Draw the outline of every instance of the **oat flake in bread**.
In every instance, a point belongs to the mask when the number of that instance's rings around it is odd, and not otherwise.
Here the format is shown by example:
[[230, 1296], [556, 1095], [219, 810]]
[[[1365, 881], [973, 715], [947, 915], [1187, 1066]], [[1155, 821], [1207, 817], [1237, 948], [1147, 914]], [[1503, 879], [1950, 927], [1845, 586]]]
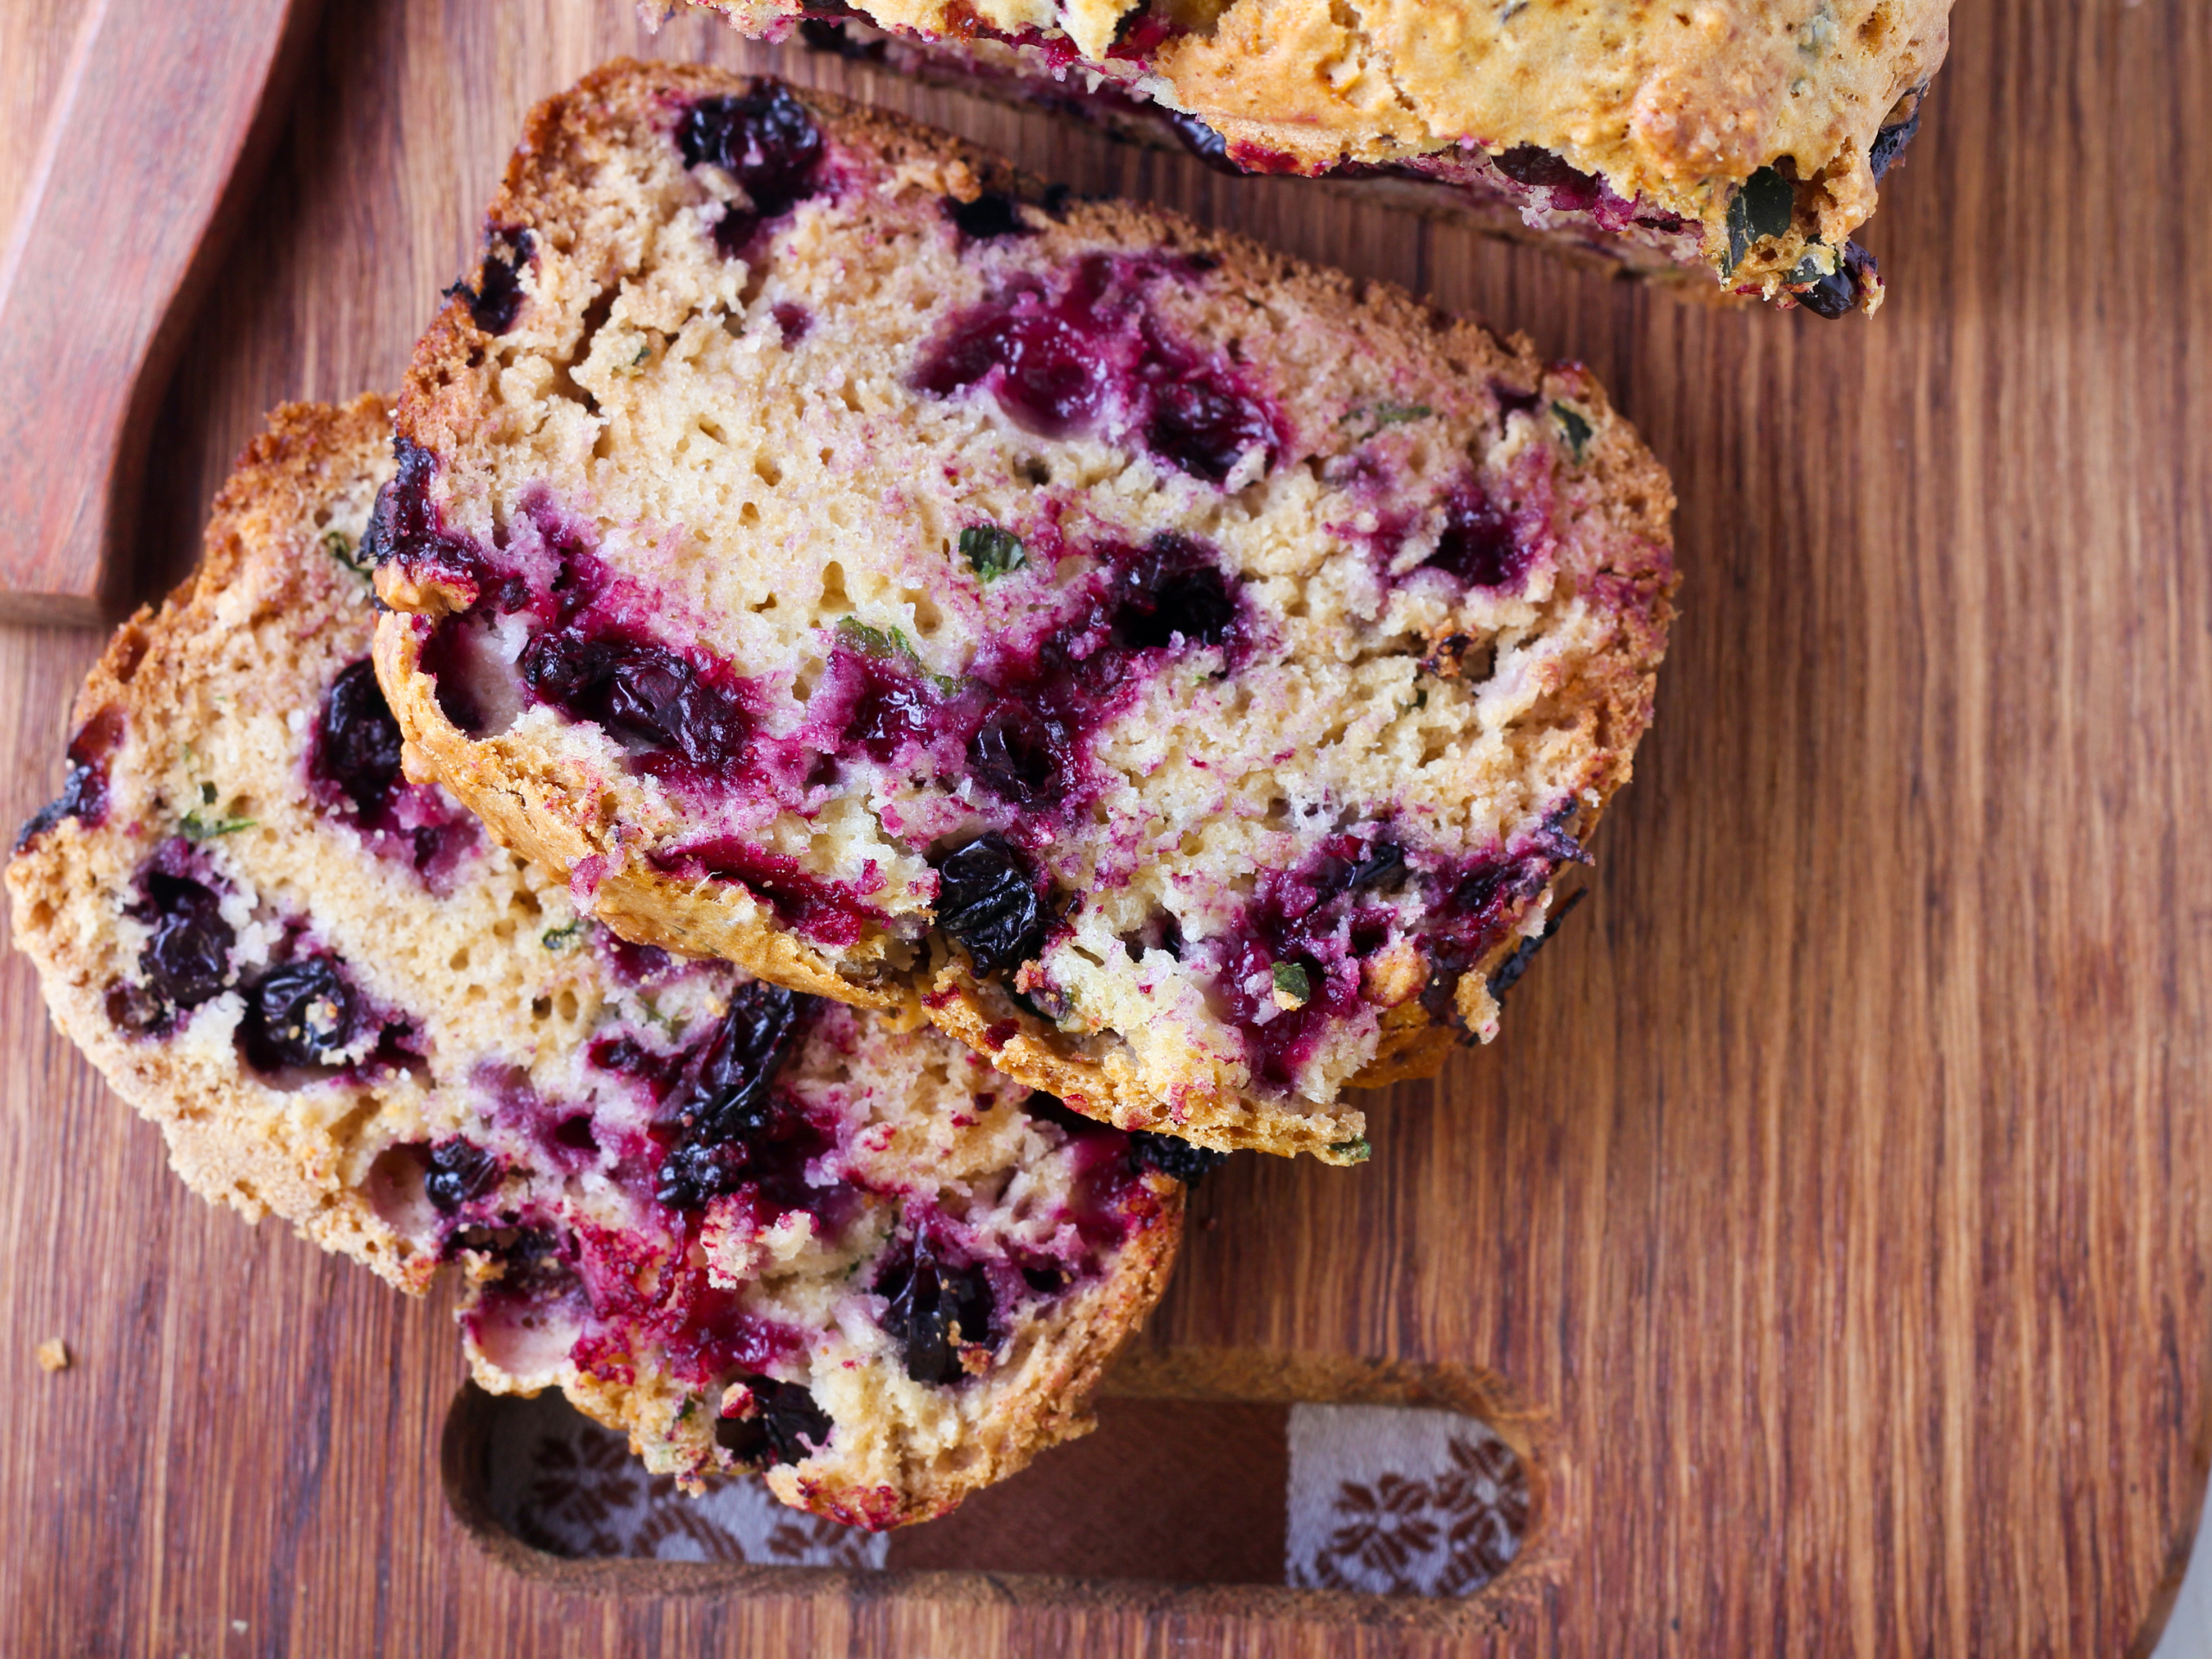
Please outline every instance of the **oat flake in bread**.
[[[1396, 0], [1354, 7], [1312, 0], [696, 0], [754, 35], [779, 39], [798, 24], [809, 42], [999, 98], [1070, 111], [1126, 136], [1186, 147], [1227, 171], [1317, 175], [1652, 275], [1702, 294], [1761, 296], [1831, 317], [1878, 308], [1883, 289], [1872, 261], [1850, 238], [1875, 210], [1878, 186], [1917, 127], [1921, 99], [1948, 49], [1949, 0], [1702, 0], [1672, 7], [1611, 0]], [[672, 8], [645, 0], [649, 17]]]
[[1069, 203], [941, 135], [842, 103], [711, 70], [620, 64], [539, 108], [492, 211], [484, 264], [419, 344], [399, 413], [400, 472], [378, 504], [379, 671], [409, 741], [459, 796], [631, 938], [732, 959], [763, 978], [866, 1006], [910, 1007], [1085, 1114], [1211, 1146], [1361, 1157], [1364, 1121], [1343, 1089], [1432, 1071], [1457, 1034], [1495, 1028], [1490, 977], [1542, 928], [1554, 878], [1574, 863], [1648, 721], [1673, 588], [1667, 476], [1586, 374], [1407, 300], [1120, 203]]
[[1132, 1140], [1030, 1094], [941, 1035], [620, 942], [576, 912], [565, 890], [489, 840], [452, 798], [402, 776], [400, 738], [368, 666], [373, 603], [355, 558], [376, 485], [391, 471], [387, 410], [366, 398], [344, 409], [283, 409], [219, 499], [202, 570], [168, 605], [125, 625], [87, 681], [66, 791], [29, 826], [8, 874], [17, 940], [34, 959], [57, 1023], [168, 1139], [174, 1165], [195, 1190], [255, 1217], [271, 1212], [412, 1290], [447, 1261], [463, 1268], [465, 1344], [478, 1381], [501, 1392], [558, 1386], [590, 1414], [628, 1433], [652, 1470], [684, 1476], [758, 1468], [784, 1501], [873, 1528], [937, 1515], [1088, 1425], [1087, 1398], [1102, 1365], [1156, 1299], [1180, 1232], [1181, 1187], [1161, 1166], [1192, 1173], [1205, 1155], [1179, 1142]]

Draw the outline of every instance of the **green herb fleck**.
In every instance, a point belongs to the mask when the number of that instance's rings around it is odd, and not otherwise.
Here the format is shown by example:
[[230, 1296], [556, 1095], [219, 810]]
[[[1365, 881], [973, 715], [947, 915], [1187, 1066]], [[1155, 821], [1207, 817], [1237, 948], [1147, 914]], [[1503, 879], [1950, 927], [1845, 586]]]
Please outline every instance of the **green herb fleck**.
[[841, 619], [835, 630], [839, 639], [867, 656], [880, 660], [902, 658], [918, 671], [943, 694], [949, 696], [959, 692], [963, 683], [958, 678], [934, 674], [925, 669], [911, 639], [899, 628], [879, 629], [849, 616]]
[[356, 558], [353, 541], [341, 531], [334, 529], [327, 531], [322, 538], [322, 544], [326, 551], [340, 564], [366, 582], [373, 582], [373, 568]]
[[665, 1031], [671, 1039], [680, 1039], [689, 1022], [685, 1017], [665, 1014], [658, 1007], [656, 998], [651, 995], [643, 995], [637, 999], [645, 1019]]
[[886, 631], [866, 624], [849, 615], [840, 620], [835, 630], [839, 639], [863, 654], [880, 660], [899, 656], [918, 664], [918, 656], [908, 638], [896, 626]]
[[1339, 1155], [1342, 1161], [1353, 1164], [1367, 1162], [1371, 1156], [1371, 1146], [1363, 1137], [1356, 1137], [1332, 1144], [1328, 1149], [1330, 1153]]
[[1554, 401], [1552, 405], [1552, 410], [1560, 425], [1576, 462], [1582, 461], [1585, 448], [1593, 435], [1592, 426], [1580, 413], [1564, 403]]
[[652, 357], [652, 347], [650, 341], [641, 341], [628, 366], [633, 370], [641, 366]]
[[1277, 962], [1271, 969], [1277, 1005], [1288, 1008], [1302, 1007], [1310, 999], [1312, 994], [1309, 976], [1301, 964]]
[[1028, 561], [1023, 543], [1011, 532], [995, 525], [986, 524], [963, 529], [958, 538], [959, 550], [979, 577], [987, 582], [1023, 569]]
[[1795, 188], [1774, 167], [1767, 166], [1755, 171], [1731, 200], [1727, 217], [1730, 244], [1728, 271], [1732, 271], [1747, 253], [1752, 242], [1762, 238], [1783, 236], [1789, 231], [1794, 219]]
[[213, 804], [217, 798], [218, 791], [213, 783], [203, 783], [200, 787], [200, 798], [203, 804]]
[[202, 819], [198, 810], [186, 813], [180, 823], [181, 831], [188, 839], [197, 842], [230, 835], [256, 827], [257, 821], [248, 818], [223, 818]]
[[1344, 426], [1365, 421], [1367, 429], [1353, 437], [1354, 446], [1365, 443], [1387, 427], [1430, 418], [1434, 413], [1433, 408], [1424, 404], [1402, 404], [1383, 398], [1372, 404], [1355, 404], [1339, 417], [1338, 425]]
[[542, 947], [550, 951], [562, 950], [580, 941], [587, 926], [586, 921], [580, 917], [566, 924], [545, 930], [541, 936]]

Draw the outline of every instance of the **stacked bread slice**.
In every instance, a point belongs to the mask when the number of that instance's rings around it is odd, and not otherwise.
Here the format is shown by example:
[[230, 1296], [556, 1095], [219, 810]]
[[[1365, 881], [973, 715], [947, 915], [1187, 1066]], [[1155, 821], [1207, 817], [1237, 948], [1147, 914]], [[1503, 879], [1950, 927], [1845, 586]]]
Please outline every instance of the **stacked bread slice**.
[[[1717, 0], [1681, 8], [1601, 0], [1341, 5], [1313, 0], [687, 0], [766, 39], [800, 30], [807, 43], [996, 98], [1072, 113], [1125, 137], [1186, 148], [1226, 172], [1300, 175], [1446, 214], [1704, 295], [1761, 298], [1829, 317], [1877, 309], [1884, 289], [1873, 261], [1852, 238], [1876, 208], [1878, 186], [1918, 129], [1923, 98], [1948, 50], [1949, 0]], [[645, 0], [648, 17], [671, 10], [673, 0]]]
[[1186, 1148], [1138, 1141], [1062, 1110], [935, 1033], [750, 979], [729, 965], [629, 945], [580, 912], [563, 887], [496, 843], [449, 795], [402, 772], [400, 737], [367, 662], [376, 611], [359, 551], [375, 488], [391, 474], [388, 410], [372, 397], [346, 407], [281, 409], [221, 494], [196, 578], [118, 632], [83, 690], [66, 792], [28, 827], [8, 873], [16, 940], [35, 961], [57, 1024], [168, 1139], [174, 1166], [195, 1190], [256, 1218], [270, 1212], [413, 1291], [445, 1262], [462, 1271], [465, 1344], [476, 1380], [497, 1392], [556, 1387], [632, 1440], [652, 1469], [684, 1477], [758, 1469], [785, 1501], [870, 1528], [929, 1517], [1088, 1424], [1087, 1402], [1103, 1364], [1155, 1301], [1178, 1244]]
[[84, 690], [64, 793], [28, 827], [8, 874], [17, 928], [60, 1026], [164, 1135], [187, 1181], [252, 1216], [273, 1212], [410, 1289], [457, 1264], [469, 1362], [492, 1389], [559, 1389], [682, 1478], [753, 1469], [787, 1502], [868, 1528], [928, 1517], [1083, 1427], [1099, 1371], [1156, 1300], [1179, 1237], [1184, 1185], [1232, 1148], [1363, 1159], [1365, 1121], [1347, 1090], [1433, 1071], [1455, 1041], [1487, 1039], [1648, 725], [1674, 588], [1667, 476], [1586, 372], [1411, 301], [1122, 203], [1074, 201], [940, 134], [765, 79], [618, 62], [538, 108], [489, 214], [483, 257], [420, 341], [398, 404], [281, 410], [221, 496], [195, 581], [120, 632]]
[[399, 473], [378, 507], [378, 669], [407, 739], [447, 786], [626, 937], [724, 958], [809, 993], [924, 1018], [1080, 1112], [1213, 1147], [1363, 1157], [1363, 1119], [1344, 1090], [1433, 1071], [1455, 1037], [1495, 1032], [1494, 978], [1536, 937], [1648, 724], [1673, 587], [1668, 478], [1586, 372], [1408, 300], [1122, 203], [1069, 201], [945, 137], [816, 95], [706, 69], [614, 64], [541, 108], [492, 208], [482, 270], [421, 340], [398, 410]]

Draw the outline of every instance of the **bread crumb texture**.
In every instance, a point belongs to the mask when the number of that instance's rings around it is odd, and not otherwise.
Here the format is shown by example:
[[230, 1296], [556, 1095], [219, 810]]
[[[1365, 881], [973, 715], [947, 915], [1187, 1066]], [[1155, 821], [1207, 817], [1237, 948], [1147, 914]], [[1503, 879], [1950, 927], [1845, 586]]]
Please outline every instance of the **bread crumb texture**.
[[28, 826], [7, 874], [17, 941], [34, 960], [56, 1023], [167, 1139], [174, 1166], [195, 1190], [255, 1219], [272, 1213], [411, 1290], [446, 1263], [461, 1269], [465, 1344], [476, 1380], [494, 1391], [557, 1388], [631, 1441], [658, 1473], [760, 1472], [785, 1501], [874, 1528], [936, 1514], [1088, 1424], [1086, 1401], [1102, 1364], [1154, 1301], [1179, 1236], [1181, 1185], [1159, 1172], [1168, 1154], [1062, 1110], [931, 1030], [753, 982], [729, 965], [629, 946], [581, 913], [564, 888], [493, 841], [448, 794], [404, 774], [400, 734], [367, 664], [376, 614], [360, 549], [376, 489], [392, 472], [387, 407], [370, 397], [342, 409], [282, 409], [219, 498], [202, 569], [168, 603], [124, 625], [84, 688], [63, 794]]

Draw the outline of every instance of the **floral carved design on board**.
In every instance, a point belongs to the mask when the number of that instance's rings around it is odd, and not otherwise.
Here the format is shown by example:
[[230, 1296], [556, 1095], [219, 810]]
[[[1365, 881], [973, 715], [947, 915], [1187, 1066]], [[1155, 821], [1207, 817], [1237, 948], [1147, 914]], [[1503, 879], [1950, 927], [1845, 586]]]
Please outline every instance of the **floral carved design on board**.
[[1325, 1434], [1303, 1449], [1306, 1467], [1294, 1484], [1288, 1576], [1293, 1584], [1358, 1592], [1465, 1597], [1492, 1581], [1517, 1554], [1532, 1508], [1526, 1471], [1511, 1448], [1479, 1422], [1440, 1413], [1396, 1410], [1366, 1434]]
[[556, 1395], [502, 1405], [491, 1436], [489, 1493], [493, 1510], [518, 1539], [547, 1553], [570, 1558], [632, 1558], [872, 1569], [882, 1566], [886, 1540], [780, 1504], [761, 1482], [746, 1478], [715, 1480], [699, 1498], [683, 1494], [672, 1476], [650, 1476], [629, 1451], [625, 1439], [575, 1413]]

